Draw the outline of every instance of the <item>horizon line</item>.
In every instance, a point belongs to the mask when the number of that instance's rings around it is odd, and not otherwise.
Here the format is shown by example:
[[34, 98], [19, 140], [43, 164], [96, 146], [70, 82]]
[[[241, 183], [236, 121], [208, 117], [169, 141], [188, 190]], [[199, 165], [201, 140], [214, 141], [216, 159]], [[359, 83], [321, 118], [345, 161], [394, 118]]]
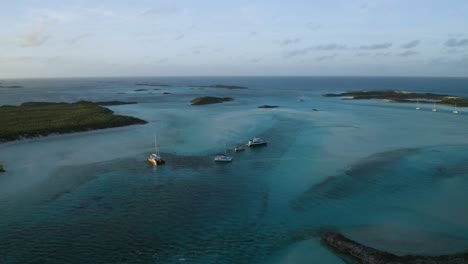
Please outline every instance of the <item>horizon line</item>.
[[27, 80], [50, 79], [83, 79], [126, 78], [260, 78], [265, 77], [272, 78], [276, 77], [281, 78], [302, 78], [306, 77], [311, 78], [377, 78], [433, 78], [468, 79], [468, 76], [441, 76], [419, 75], [147, 75], [135, 76], [130, 75], [126, 76], [75, 76], [53, 77], [0, 77], [0, 84], [2, 80]]

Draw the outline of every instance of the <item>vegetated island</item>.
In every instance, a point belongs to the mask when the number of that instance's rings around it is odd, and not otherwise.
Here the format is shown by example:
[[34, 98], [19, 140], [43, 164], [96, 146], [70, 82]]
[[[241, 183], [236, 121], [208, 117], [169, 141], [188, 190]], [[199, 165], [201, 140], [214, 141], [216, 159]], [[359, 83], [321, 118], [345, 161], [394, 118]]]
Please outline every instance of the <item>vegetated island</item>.
[[339, 253], [348, 255], [362, 263], [367, 264], [411, 264], [429, 263], [438, 264], [449, 264], [468, 263], [468, 253], [464, 253], [451, 255], [431, 256], [423, 256], [413, 255], [399, 256], [383, 251], [371, 248], [349, 239], [339, 233], [328, 232], [321, 235], [322, 242], [329, 246]]
[[222, 98], [220, 97], [205, 96], [203, 97], [198, 97], [191, 100], [192, 105], [199, 105], [212, 104], [235, 100], [233, 98], [227, 97]]
[[258, 106], [258, 108], [277, 108], [280, 106], [272, 105], [261, 105], [263, 106]]
[[190, 85], [187, 87], [200, 88], [210, 88], [227, 89], [231, 90], [234, 89], [249, 89], [246, 87], [240, 86], [228, 85], [224, 85], [218, 84], [216, 85]]
[[119, 115], [115, 115], [113, 111], [102, 106], [128, 104], [132, 104], [135, 102], [128, 102], [112, 101], [100, 102], [80, 101], [75, 103], [28, 102], [18, 106], [5, 105], [0, 107], [0, 143], [25, 138], [30, 138], [40, 136], [46, 136], [52, 134], [58, 134], [78, 132], [117, 127], [126, 126], [136, 124], [144, 124], [148, 122], [134, 117]]
[[150, 86], [165, 87], [169, 87], [171, 86], [167, 84], [155, 83], [149, 83], [143, 82], [145, 83], [135, 83], [135, 86]]
[[464, 107], [468, 107], [468, 98], [461, 97], [442, 94], [426, 93], [421, 93], [402, 91], [353, 91], [349, 92], [335, 94], [331, 93], [321, 95], [327, 97], [345, 97], [345, 99], [353, 99], [357, 100], [362, 99], [376, 99], [387, 100], [392, 102], [405, 103], [415, 103], [417, 100], [420, 103], [426, 103], [431, 104], [435, 102], [439, 104]]
[[0, 83], [0, 88], [25, 88], [23, 86], [17, 85], [8, 86], [2, 85]]

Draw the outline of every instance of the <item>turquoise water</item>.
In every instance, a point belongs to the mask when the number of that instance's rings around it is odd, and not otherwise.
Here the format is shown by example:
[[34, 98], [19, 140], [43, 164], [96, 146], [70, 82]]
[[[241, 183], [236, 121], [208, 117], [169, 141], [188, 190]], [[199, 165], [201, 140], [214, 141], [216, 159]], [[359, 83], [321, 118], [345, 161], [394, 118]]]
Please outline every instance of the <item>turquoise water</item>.
[[[320, 97], [322, 93], [355, 90], [384, 89], [434, 92], [468, 96], [468, 79], [418, 78], [375, 78], [231, 77], [173, 78], [46, 79], [38, 80], [2, 80], [6, 84], [21, 84], [25, 89], [0, 89], [0, 104], [15, 104], [28, 101], [124, 100], [140, 102], [136, 104], [110, 107], [116, 113], [135, 116], [147, 120], [149, 124], [19, 141], [0, 145], [0, 160], [9, 171], [0, 176], [0, 263], [344, 263], [342, 259], [320, 243], [319, 235], [322, 230], [337, 230], [360, 242], [398, 254], [447, 254], [468, 250], [468, 215], [466, 194], [468, 190], [468, 110], [460, 109], [461, 115], [453, 115], [450, 107], [441, 107], [441, 111], [433, 114], [428, 106], [417, 112], [410, 104], [397, 104], [376, 100], [354, 101]], [[254, 136], [269, 140], [269, 146], [232, 154], [235, 160], [230, 164], [213, 163], [214, 155]], [[144, 160], [153, 151], [153, 138], [156, 133], [167, 165], [152, 169]], [[189, 100], [200, 95], [231, 96], [235, 101], [215, 105], [191, 106]], [[248, 86], [247, 90], [222, 90], [188, 87], [188, 85], [226, 84]], [[149, 87], [133, 86], [137, 82], [171, 83], [175, 87]], [[262, 104], [279, 105], [277, 109], [257, 109]], [[148, 91], [133, 91], [148, 87]], [[306, 99], [299, 103], [298, 96]]]

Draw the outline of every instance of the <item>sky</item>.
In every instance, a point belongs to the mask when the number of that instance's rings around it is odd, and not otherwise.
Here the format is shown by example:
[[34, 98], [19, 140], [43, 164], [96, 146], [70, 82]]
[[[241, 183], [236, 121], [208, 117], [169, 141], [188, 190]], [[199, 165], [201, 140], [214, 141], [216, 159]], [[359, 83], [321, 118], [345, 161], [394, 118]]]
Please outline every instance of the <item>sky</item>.
[[135, 76], [296, 76], [443, 76], [468, 77], [468, 1], [464, 0], [355, 0], [295, 0], [283, 1], [251, 0], [247, 1], [175, 0], [170, 1], [146, 0], [133, 1], [121, 0], [82, 1], [68, 0], [17, 0], [0, 2], [0, 78]]

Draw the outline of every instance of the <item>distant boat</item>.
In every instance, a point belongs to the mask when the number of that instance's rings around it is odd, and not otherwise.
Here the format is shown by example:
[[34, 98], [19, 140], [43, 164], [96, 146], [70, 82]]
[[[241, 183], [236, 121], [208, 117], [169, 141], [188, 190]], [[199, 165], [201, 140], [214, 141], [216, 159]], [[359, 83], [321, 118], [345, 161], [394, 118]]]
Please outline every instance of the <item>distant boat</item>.
[[419, 105], [419, 100], [417, 100], [417, 107], [414, 109], [419, 110], [421, 109]]
[[225, 153], [223, 154], [219, 154], [215, 156], [214, 161], [217, 162], [232, 162], [233, 158], [227, 155], [226, 145], [225, 147]]
[[436, 103], [434, 102], [432, 111], [435, 112], [437, 112], [438, 111], [436, 107]]
[[246, 145], [250, 147], [257, 146], [266, 145], [267, 143], [268, 142], [260, 138], [256, 137], [254, 137], [251, 141], [250, 139]]
[[153, 153], [148, 157], [147, 161], [154, 166], [165, 164], [165, 160], [162, 159], [160, 155], [157, 143], [157, 139], [155, 135], [155, 143], [154, 141], [155, 151], [157, 153]]
[[246, 149], [241, 145], [236, 146], [234, 147], [234, 151], [239, 152], [239, 151], [243, 151]]
[[457, 114], [459, 114], [459, 112], [457, 108], [457, 106], [455, 103], [455, 108], [452, 112], [452, 113]]

